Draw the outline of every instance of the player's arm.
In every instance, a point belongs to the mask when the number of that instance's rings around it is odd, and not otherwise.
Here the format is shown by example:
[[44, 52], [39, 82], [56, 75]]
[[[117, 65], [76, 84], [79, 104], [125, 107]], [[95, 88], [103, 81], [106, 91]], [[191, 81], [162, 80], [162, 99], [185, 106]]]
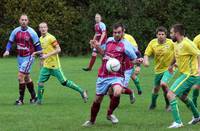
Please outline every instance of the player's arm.
[[100, 46], [101, 44], [104, 39], [106, 35], [106, 25], [103, 23], [100, 24], [101, 33], [102, 31], [101, 37], [98, 43]]
[[101, 54], [103, 57], [104, 55], [105, 54], [103, 49], [101, 48], [96, 40], [90, 40], [90, 45], [94, 48], [96, 48], [100, 55]]
[[10, 50], [12, 46], [13, 41], [12, 43], [12, 41], [8, 41], [7, 45], [6, 46], [6, 50], [3, 55], [3, 57], [8, 56], [10, 54]]
[[144, 54], [144, 59], [143, 63], [145, 67], [148, 67], [149, 65], [149, 55], [150, 57], [153, 53], [153, 50], [151, 44], [152, 46], [151, 42], [150, 42], [147, 47]]
[[149, 65], [149, 58], [146, 54], [144, 57], [144, 62], [143, 63], [145, 67], [148, 67]]
[[176, 65], [176, 61], [175, 57], [174, 57], [169, 67], [168, 66], [168, 70], [172, 75], [174, 71], [174, 67], [178, 66]]
[[41, 58], [42, 54], [42, 48], [40, 43], [39, 38], [37, 34], [33, 29], [29, 29], [29, 32], [31, 36], [33, 43], [34, 49], [35, 47], [35, 53], [34, 51], [31, 55], [33, 56], [40, 55]]
[[51, 56], [59, 54], [61, 51], [61, 49], [57, 41], [56, 41], [53, 43], [54, 47], [54, 51], [50, 52], [46, 54], [43, 54], [42, 58], [45, 59]]
[[97, 37], [96, 32], [93, 37], [93, 40], [96, 40], [96, 35]]
[[139, 59], [136, 54], [136, 49], [131, 45], [132, 44], [128, 42], [126, 43], [125, 44], [125, 53], [134, 64], [138, 63], [142, 63], [143, 62], [143, 58], [140, 57]]
[[6, 50], [3, 55], [4, 57], [9, 55], [10, 53], [11, 48], [13, 43], [15, 40], [15, 34], [17, 30], [16, 28], [15, 31], [14, 29], [10, 35], [9, 40], [6, 46]]
[[32, 53], [32, 56], [40, 55], [41, 58], [42, 54], [42, 48], [40, 42], [38, 40], [38, 42], [34, 44], [35, 49], [36, 51]]
[[102, 42], [106, 35], [106, 31], [103, 31], [101, 35], [101, 37], [99, 41], [99, 45], [101, 45]]

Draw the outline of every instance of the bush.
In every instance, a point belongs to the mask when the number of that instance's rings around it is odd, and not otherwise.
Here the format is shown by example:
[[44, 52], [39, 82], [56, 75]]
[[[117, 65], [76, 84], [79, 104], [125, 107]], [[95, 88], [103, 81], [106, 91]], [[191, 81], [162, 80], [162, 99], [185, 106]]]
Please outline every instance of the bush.
[[92, 38], [94, 34], [94, 16], [96, 12], [101, 13], [106, 24], [108, 29], [108, 34], [111, 35], [111, 25], [116, 22], [121, 21], [126, 25], [128, 33], [134, 36], [142, 52], [144, 51], [149, 41], [155, 37], [155, 28], [161, 25], [170, 28], [172, 24], [178, 23], [183, 23], [186, 27], [187, 31], [186, 31], [189, 38], [193, 39], [193, 37], [199, 33], [200, 27], [199, 25], [200, 21], [200, 2], [195, 0], [124, 0], [105, 0], [101, 1], [97, 0], [33, 0], [23, 0], [19, 1], [11, 0], [10, 1], [2, 0], [0, 4], [1, 9], [0, 16], [0, 37], [1, 43], [0, 47], [1, 53], [5, 47], [7, 41], [10, 33], [13, 29], [19, 25], [18, 22], [19, 16], [23, 13], [28, 14], [30, 21], [30, 26], [38, 31], [38, 24], [43, 21], [47, 22], [49, 26], [49, 32], [56, 36], [56, 37], [60, 43], [62, 50], [63, 55], [84, 55], [90, 52], [90, 48], [88, 42]]

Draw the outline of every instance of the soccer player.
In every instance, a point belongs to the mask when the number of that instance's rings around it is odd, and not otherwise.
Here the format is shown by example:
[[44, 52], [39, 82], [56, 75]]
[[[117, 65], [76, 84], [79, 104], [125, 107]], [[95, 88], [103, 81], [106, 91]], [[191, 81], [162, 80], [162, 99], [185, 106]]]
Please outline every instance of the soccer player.
[[[197, 107], [197, 99], [199, 95], [200, 83], [197, 82], [193, 88], [195, 89], [193, 89], [192, 100], [196, 107]], [[200, 50], [200, 34], [196, 36], [193, 41], [199, 50]]]
[[156, 102], [160, 88], [161, 87], [162, 87], [166, 104], [166, 110], [169, 111], [170, 111], [169, 101], [167, 98], [168, 85], [167, 84], [173, 73], [168, 71], [168, 68], [172, 61], [174, 57], [174, 45], [172, 41], [172, 40], [166, 38], [167, 36], [167, 30], [166, 28], [161, 26], [156, 29], [156, 38], [152, 40], [151, 40], [146, 49], [144, 55], [144, 66], [149, 66], [149, 56], [153, 55], [154, 57], [154, 65], [155, 63], [154, 69], [155, 73], [154, 86], [152, 92], [151, 105], [150, 103], [149, 110], [155, 109], [156, 107]]
[[61, 51], [59, 44], [54, 36], [49, 33], [48, 32], [48, 28], [47, 23], [43, 22], [39, 24], [39, 29], [41, 33], [41, 35], [40, 40], [43, 51], [43, 55], [42, 57], [43, 61], [43, 65], [40, 71], [39, 79], [38, 84], [38, 97], [37, 104], [41, 104], [44, 91], [44, 82], [46, 82], [50, 77], [51, 76], [55, 76], [63, 86], [68, 87], [80, 93], [85, 103], [88, 99], [87, 92], [83, 90], [80, 86], [77, 85], [72, 81], [68, 79], [67, 80], [63, 74], [60, 63], [58, 53], [62, 52]]
[[176, 62], [178, 69], [181, 74], [172, 85], [169, 90], [167, 95], [170, 102], [170, 104], [174, 121], [168, 128], [178, 128], [183, 126], [180, 116], [178, 107], [176, 99], [176, 95], [177, 96], [185, 103], [189, 110], [191, 110], [191, 111], [193, 115], [193, 119], [187, 124], [195, 124], [199, 122], [200, 120], [200, 116], [199, 112], [190, 98], [187, 97], [187, 95], [191, 89], [192, 87], [197, 81], [199, 77], [200, 73], [200, 52], [193, 42], [186, 37], [185, 36], [185, 30], [182, 24], [177, 24], [173, 25], [170, 31], [170, 36], [175, 43], [174, 47], [175, 51], [175, 60], [171, 65], [169, 68], [170, 71], [173, 67], [172, 65]]
[[[140, 84], [139, 79], [137, 75], [139, 74], [141, 67], [140, 69], [140, 64], [138, 64], [135, 66], [130, 62], [127, 60], [126, 68], [127, 68], [125, 72], [125, 74], [129, 75], [126, 77], [124, 78], [126, 79], [127, 78], [129, 79], [125, 80], [128, 85], [129, 81], [130, 81], [130, 76], [133, 81], [137, 89], [139, 95], [143, 94], [142, 93], [142, 89]], [[125, 33], [124, 36], [124, 38], [130, 42], [137, 50], [138, 48], [138, 46], [134, 38], [129, 34]], [[140, 54], [139, 49], [138, 51], [137, 51], [140, 56]]]
[[[107, 39], [107, 35], [106, 26], [102, 21], [102, 19], [101, 15], [97, 13], [95, 16], [95, 22], [96, 20], [95, 29], [95, 34], [93, 38], [93, 40], [97, 40], [98, 44], [99, 45], [103, 46], [105, 43]], [[91, 71], [94, 64], [96, 60], [97, 55], [97, 51], [94, 47], [93, 49], [92, 56], [90, 60], [89, 64], [87, 68], [83, 68], [84, 71]]]
[[27, 87], [29, 92], [31, 96], [30, 103], [35, 103], [36, 101], [36, 96], [33, 82], [30, 76], [31, 67], [34, 61], [34, 57], [36, 54], [40, 54], [42, 49], [40, 45], [38, 36], [36, 32], [30, 27], [28, 26], [29, 20], [27, 15], [26, 14], [22, 14], [20, 17], [19, 22], [21, 26], [18, 27], [13, 30], [9, 38], [9, 40], [6, 47], [6, 50], [3, 55], [4, 57], [9, 55], [10, 50], [13, 43], [15, 42], [17, 46], [18, 55], [17, 58], [18, 63], [18, 67], [19, 73], [18, 71], [19, 89], [19, 97], [15, 102], [16, 105], [20, 105], [24, 104], [24, 98], [25, 88]]
[[[135, 50], [133, 47], [127, 40], [123, 39], [124, 28], [125, 27], [121, 24], [118, 23], [113, 26], [113, 37], [108, 38], [104, 52], [98, 45], [98, 42], [93, 40], [89, 43], [91, 43], [93, 47], [97, 48], [100, 53], [103, 54], [102, 63], [101, 67], [99, 69], [98, 76], [96, 84], [96, 96], [92, 105], [91, 109], [91, 113], [90, 120], [85, 122], [82, 126], [90, 126], [94, 124], [96, 119], [96, 117], [99, 111], [101, 103], [105, 94], [106, 94], [109, 88], [112, 88], [113, 93], [113, 97], [111, 98], [109, 107], [107, 113], [107, 119], [111, 121], [114, 124], [118, 123], [118, 121], [117, 117], [113, 114], [114, 110], [118, 107], [120, 100], [120, 96], [122, 92], [123, 86], [124, 72], [121, 68], [118, 72], [108, 72], [106, 69], [106, 62], [107, 62], [109, 58], [115, 58], [119, 60], [121, 64], [125, 61], [122, 59], [126, 56], [127, 56], [132, 60], [136, 58]], [[141, 60], [139, 58], [138, 62]]]

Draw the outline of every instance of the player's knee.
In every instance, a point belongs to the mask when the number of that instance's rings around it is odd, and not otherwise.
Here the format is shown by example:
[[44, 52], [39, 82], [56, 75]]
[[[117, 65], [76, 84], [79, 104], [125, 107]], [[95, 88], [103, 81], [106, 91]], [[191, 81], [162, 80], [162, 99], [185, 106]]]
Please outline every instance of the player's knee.
[[96, 96], [94, 102], [97, 103], [101, 103], [103, 99], [103, 96]]
[[154, 93], [158, 93], [160, 89], [160, 86], [156, 86], [155, 88], [154, 86], [154, 90], [153, 88]]
[[21, 73], [19, 73], [18, 76], [18, 81], [21, 83], [25, 82], [24, 81], [24, 75]]
[[114, 91], [113, 95], [116, 97], [119, 97], [121, 95], [122, 91], [122, 87], [118, 85], [117, 85], [113, 87]]
[[161, 82], [160, 86], [163, 88], [167, 87], [167, 84], [165, 82]]
[[179, 97], [181, 101], [185, 102], [187, 99], [187, 95], [183, 95]]
[[171, 100], [175, 98], [175, 94], [171, 91], [168, 91], [167, 96], [168, 99]]
[[30, 77], [26, 76], [24, 79], [26, 83], [31, 82], [32, 81]]
[[97, 56], [97, 53], [93, 51], [92, 56]]

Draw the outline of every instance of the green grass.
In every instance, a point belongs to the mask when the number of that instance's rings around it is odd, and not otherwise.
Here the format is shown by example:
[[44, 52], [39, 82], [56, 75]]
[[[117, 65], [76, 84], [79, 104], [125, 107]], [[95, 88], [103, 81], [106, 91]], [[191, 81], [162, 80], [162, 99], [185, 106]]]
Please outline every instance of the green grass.
[[[124, 95], [121, 98], [121, 102], [119, 108], [114, 112], [119, 119], [119, 124], [113, 125], [108, 121], [106, 119], [106, 110], [110, 101], [106, 95], [97, 118], [96, 124], [90, 128], [84, 128], [80, 125], [89, 119], [90, 109], [95, 93], [95, 85], [97, 74], [97, 69], [100, 64], [100, 59], [97, 60], [93, 71], [89, 72], [84, 72], [80, 69], [85, 66], [86, 66], [89, 58], [83, 57], [63, 57], [61, 60], [63, 70], [67, 78], [73, 80], [84, 88], [88, 90], [89, 94], [89, 102], [84, 104], [78, 93], [70, 89], [62, 87], [56, 79], [52, 77], [50, 79], [45, 85], [44, 102], [42, 106], [32, 105], [29, 104], [29, 94], [26, 90], [25, 99], [25, 105], [21, 106], [14, 106], [13, 104], [18, 96], [17, 65], [15, 58], [0, 59], [0, 67], [1, 71], [0, 80], [0, 131], [71, 131], [81, 131], [79, 130], [88, 131], [86, 130], [97, 131], [136, 131], [143, 130], [154, 131], [169, 130], [165, 128], [170, 125], [172, 121], [171, 113], [164, 110], [165, 105], [161, 91], [158, 100], [158, 107], [153, 111], [148, 111], [151, 95], [151, 91], [154, 77], [152, 67], [142, 69], [140, 76], [141, 82], [143, 89], [143, 95], [141, 96], [136, 95], [137, 99], [135, 104], [131, 105], [129, 101], [129, 97]], [[179, 107], [182, 119], [185, 125], [184, 127], [178, 130], [185, 131], [200, 130], [200, 124], [195, 126], [186, 125], [191, 118], [191, 114], [185, 106], [185, 105], [179, 102]], [[38, 60], [36, 60], [32, 70], [32, 78], [35, 84], [37, 83], [39, 68]], [[129, 86], [134, 87], [132, 81]]]

